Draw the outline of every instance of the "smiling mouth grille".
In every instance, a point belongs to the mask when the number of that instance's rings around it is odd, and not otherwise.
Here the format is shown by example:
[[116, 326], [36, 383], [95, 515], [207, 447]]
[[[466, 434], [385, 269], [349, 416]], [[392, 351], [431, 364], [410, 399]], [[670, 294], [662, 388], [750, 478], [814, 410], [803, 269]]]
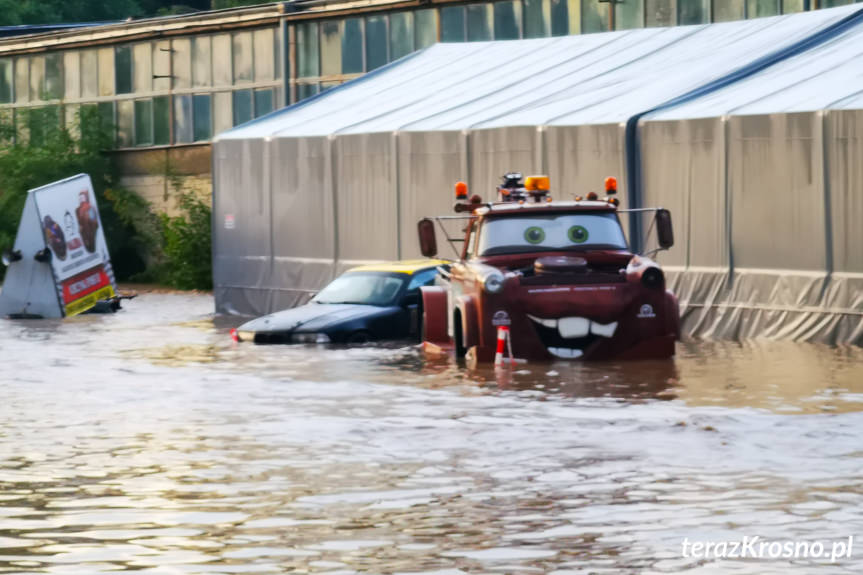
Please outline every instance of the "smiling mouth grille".
[[589, 347], [601, 339], [612, 337], [616, 331], [617, 323], [601, 324], [591, 321], [586, 318], [573, 317], [554, 319], [545, 319], [532, 316], [528, 316], [533, 322], [538, 335], [550, 354], [558, 358], [573, 359], [580, 358]]

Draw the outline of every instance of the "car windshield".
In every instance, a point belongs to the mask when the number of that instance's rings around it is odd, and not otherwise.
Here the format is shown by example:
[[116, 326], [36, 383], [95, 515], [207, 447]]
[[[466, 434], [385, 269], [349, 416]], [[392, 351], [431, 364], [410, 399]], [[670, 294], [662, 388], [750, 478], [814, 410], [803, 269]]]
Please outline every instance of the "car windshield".
[[385, 273], [346, 273], [332, 282], [317, 294], [312, 300], [317, 303], [328, 304], [361, 304], [381, 306], [392, 305], [407, 277]]
[[485, 220], [479, 235], [478, 254], [486, 256], [490, 255], [542, 251], [583, 250], [590, 249], [626, 249], [626, 241], [616, 214], [610, 213], [601, 213], [589, 214], [583, 213], [525, 217], [508, 217]]

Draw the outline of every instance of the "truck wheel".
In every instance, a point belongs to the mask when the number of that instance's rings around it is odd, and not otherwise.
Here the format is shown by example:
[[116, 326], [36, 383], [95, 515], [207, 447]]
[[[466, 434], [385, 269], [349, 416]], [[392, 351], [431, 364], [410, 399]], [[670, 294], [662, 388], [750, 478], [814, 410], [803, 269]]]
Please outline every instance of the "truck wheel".
[[453, 323], [454, 335], [454, 350], [457, 358], [461, 358], [465, 357], [467, 351], [464, 345], [464, 341], [461, 315], [460, 311], [456, 310]]

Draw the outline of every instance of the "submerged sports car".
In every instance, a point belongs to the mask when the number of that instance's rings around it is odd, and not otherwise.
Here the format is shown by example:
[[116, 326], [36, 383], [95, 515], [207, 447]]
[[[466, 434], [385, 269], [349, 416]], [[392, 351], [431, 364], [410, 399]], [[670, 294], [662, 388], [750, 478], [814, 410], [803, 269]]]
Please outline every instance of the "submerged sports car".
[[249, 321], [231, 332], [236, 341], [252, 341], [259, 344], [276, 343], [341, 343], [356, 344], [370, 341], [416, 337], [421, 332], [417, 310], [420, 302], [420, 288], [433, 284], [438, 273], [438, 267], [447, 263], [439, 260], [418, 260], [357, 267], [348, 271], [319, 292], [308, 304], [278, 312]]

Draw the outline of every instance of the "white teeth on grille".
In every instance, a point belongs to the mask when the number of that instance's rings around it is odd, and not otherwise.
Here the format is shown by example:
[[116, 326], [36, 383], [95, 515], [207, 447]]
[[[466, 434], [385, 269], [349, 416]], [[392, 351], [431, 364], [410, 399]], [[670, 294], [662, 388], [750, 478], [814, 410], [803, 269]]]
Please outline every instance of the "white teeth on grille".
[[579, 317], [568, 317], [558, 319], [558, 330], [562, 338], [569, 339], [587, 336], [590, 329], [590, 322], [588, 319]]
[[565, 348], [548, 348], [548, 351], [554, 356], [558, 358], [567, 359], [575, 359], [580, 358], [583, 354], [582, 350], [577, 349]]
[[531, 320], [548, 328], [557, 329], [562, 337], [567, 339], [583, 337], [591, 333], [595, 335], [607, 338], [612, 338], [618, 325], [618, 322], [613, 322], [606, 324], [601, 324], [596, 322], [592, 322], [586, 318], [578, 317], [571, 317], [555, 319], [551, 319], [541, 318], [527, 314]]
[[528, 314], [528, 317], [535, 322], [552, 329], [558, 329], [558, 319], [545, 319], [536, 317]]
[[611, 338], [614, 334], [618, 325], [616, 321], [608, 324], [600, 324], [592, 321], [590, 328], [591, 333], [602, 337]]

